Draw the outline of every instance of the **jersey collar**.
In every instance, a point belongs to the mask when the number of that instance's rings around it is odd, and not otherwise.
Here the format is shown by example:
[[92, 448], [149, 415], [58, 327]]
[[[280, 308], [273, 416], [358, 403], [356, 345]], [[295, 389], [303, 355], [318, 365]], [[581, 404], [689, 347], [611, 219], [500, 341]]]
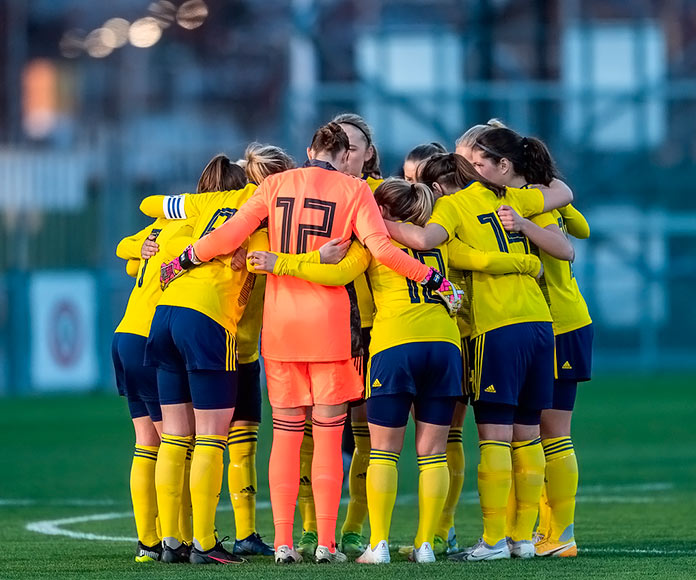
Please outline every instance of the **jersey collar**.
[[336, 168], [332, 166], [329, 162], [318, 160], [307, 160], [303, 167], [317, 167], [322, 168], [328, 170], [336, 171]]

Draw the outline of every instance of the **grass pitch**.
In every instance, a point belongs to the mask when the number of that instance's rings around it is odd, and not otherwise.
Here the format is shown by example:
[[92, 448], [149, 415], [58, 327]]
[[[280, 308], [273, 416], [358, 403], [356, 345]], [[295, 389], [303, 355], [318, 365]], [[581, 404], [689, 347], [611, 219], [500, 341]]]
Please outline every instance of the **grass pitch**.
[[[259, 558], [242, 567], [199, 567], [133, 563], [135, 532], [129, 505], [128, 480], [133, 438], [125, 403], [114, 395], [100, 395], [1, 399], [0, 424], [6, 442], [0, 457], [0, 578], [102, 579], [157, 578], [323, 578], [479, 578], [484, 574], [499, 578], [696, 578], [696, 456], [694, 376], [627, 377], [606, 375], [580, 387], [574, 429], [574, 441], [580, 465], [580, 485], [575, 532], [581, 555], [575, 559], [504, 561], [464, 564], [439, 562], [426, 568], [404, 561], [394, 552], [392, 565], [379, 567], [350, 565], [331, 567], [308, 564], [279, 568], [268, 558]], [[400, 494], [392, 525], [392, 546], [410, 543], [417, 523], [417, 469], [410, 432], [399, 464]], [[476, 492], [477, 447], [474, 423], [469, 416], [465, 432], [467, 478], [456, 521], [460, 545], [472, 544], [481, 533], [480, 514]], [[259, 488], [258, 530], [272, 541], [272, 519], [268, 506], [267, 465], [270, 446], [270, 421], [263, 424], [258, 458]], [[233, 520], [224, 483], [217, 524], [222, 534], [234, 535]]]

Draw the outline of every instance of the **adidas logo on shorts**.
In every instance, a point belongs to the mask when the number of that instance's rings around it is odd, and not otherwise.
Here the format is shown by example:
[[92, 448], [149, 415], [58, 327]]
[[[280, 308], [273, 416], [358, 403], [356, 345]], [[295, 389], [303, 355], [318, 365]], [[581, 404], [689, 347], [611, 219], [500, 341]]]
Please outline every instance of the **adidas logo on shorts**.
[[491, 385], [485, 389], [485, 392], [492, 393], [496, 393], [496, 390], [494, 386], [492, 385]]
[[382, 385], [379, 381], [378, 379], [374, 379], [376, 380], [372, 383], [372, 387], [374, 388], [381, 387]]
[[569, 361], [567, 361], [562, 365], [562, 369], [567, 370], [572, 370], [572, 366], [570, 365]]

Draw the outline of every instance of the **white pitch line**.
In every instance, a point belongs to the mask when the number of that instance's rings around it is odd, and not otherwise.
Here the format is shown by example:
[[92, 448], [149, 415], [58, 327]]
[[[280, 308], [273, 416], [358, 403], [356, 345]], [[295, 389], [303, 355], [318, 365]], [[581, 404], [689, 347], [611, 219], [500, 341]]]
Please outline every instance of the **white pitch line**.
[[642, 554], [665, 555], [687, 555], [696, 556], [696, 550], [668, 550], [644, 548], [627, 548], [623, 549], [617, 548], [579, 548], [579, 554], [588, 553], [627, 554]]

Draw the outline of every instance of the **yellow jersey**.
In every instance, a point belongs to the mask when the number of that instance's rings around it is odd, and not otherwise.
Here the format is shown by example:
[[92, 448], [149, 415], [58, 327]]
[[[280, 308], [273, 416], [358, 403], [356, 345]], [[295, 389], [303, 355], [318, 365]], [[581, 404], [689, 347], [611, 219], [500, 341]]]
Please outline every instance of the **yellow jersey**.
[[[579, 289], [573, 270], [572, 263], [552, 257], [541, 249], [537, 249], [544, 267], [544, 272], [539, 281], [539, 285], [548, 304], [553, 320], [554, 335], [557, 335], [576, 330], [592, 323], [586, 303]], [[558, 225], [567, 237], [568, 232], [561, 211], [553, 210], [534, 217], [530, 220], [540, 227], [544, 228], [550, 225]], [[579, 233], [589, 232], [589, 226], [580, 228], [582, 222], [573, 214], [576, 219], [575, 225]], [[574, 209], [575, 214], [581, 213]]]
[[[506, 233], [495, 210], [504, 204], [509, 205], [525, 218], [542, 213], [544, 205], [544, 196], [538, 189], [525, 189], [507, 188], [506, 197], [500, 198], [475, 180], [463, 189], [451, 195], [444, 196], [437, 200], [430, 222], [440, 225], [447, 231], [448, 241], [456, 237], [478, 250], [491, 252], [496, 251], [514, 254], [530, 254], [529, 240], [523, 235], [515, 232]], [[501, 274], [492, 274], [484, 272], [472, 272], [470, 288], [471, 312], [471, 338], [491, 330], [508, 325], [524, 322], [550, 322], [552, 318], [539, 286], [531, 276], [519, 273]]]
[[448, 279], [459, 286], [463, 290], [462, 305], [456, 314], [456, 321], [462, 338], [470, 337], [471, 333], [471, 300], [472, 272], [476, 271], [499, 275], [513, 273], [525, 274], [535, 278], [541, 270], [541, 260], [533, 254], [516, 254], [497, 251], [482, 251], [474, 248], [455, 237], [447, 243], [449, 274]]
[[[161, 262], [170, 260], [180, 254], [192, 241], [193, 228], [190, 220], [179, 222], [170, 222], [164, 219], [157, 219], [152, 225], [135, 235], [125, 238], [118, 246], [121, 258], [127, 245], [140, 256], [140, 248], [144, 240], [151, 234], [157, 235], [159, 250], [153, 257], [147, 260], [139, 260], [139, 266], [136, 276], [136, 282], [129, 298], [124, 315], [115, 332], [133, 334], [148, 337], [154, 312], [162, 293], [159, 280]], [[132, 257], [128, 263], [133, 262]]]
[[238, 324], [236, 337], [238, 353], [238, 362], [241, 364], [247, 364], [252, 363], [259, 359], [259, 343], [262, 325], [264, 298], [266, 283], [266, 275], [260, 275], [250, 274], [254, 279], [254, 285], [246, 308]]
[[[368, 328], [372, 327], [375, 314], [375, 305], [369, 279], [365, 273], [356, 278], [354, 283], [360, 315], [362, 328]], [[376, 189], [384, 180], [368, 176], [364, 178], [373, 193]]]
[[[252, 289], [255, 284], [255, 276], [245, 268], [236, 271], [231, 268], [231, 255], [224, 255], [189, 270], [170, 284], [160, 298], [159, 305], [177, 306], [193, 309], [207, 316], [222, 326], [232, 334], [236, 336], [238, 323], [250, 298]], [[170, 219], [194, 219], [193, 238], [199, 239], [224, 223], [249, 199], [256, 189], [256, 185], [250, 184], [240, 190], [170, 196], [151, 196], [143, 200], [140, 207], [142, 212], [153, 217], [166, 217]], [[261, 230], [253, 234], [252, 238], [267, 238], [267, 231]], [[242, 247], [249, 244], [248, 239]]]

